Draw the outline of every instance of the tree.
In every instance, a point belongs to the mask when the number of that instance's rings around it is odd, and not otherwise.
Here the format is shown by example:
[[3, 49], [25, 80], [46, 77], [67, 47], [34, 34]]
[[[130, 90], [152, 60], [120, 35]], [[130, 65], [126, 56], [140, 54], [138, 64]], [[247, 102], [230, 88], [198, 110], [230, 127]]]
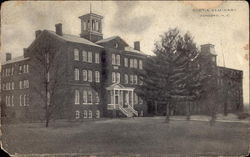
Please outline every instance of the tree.
[[53, 116], [52, 115], [58, 116], [67, 103], [67, 98], [69, 91], [67, 84], [67, 78], [68, 73], [67, 72], [66, 63], [64, 59], [66, 58], [63, 49], [65, 49], [58, 41], [58, 43], [54, 40], [48, 37], [41, 35], [40, 40], [33, 46], [32, 50], [31, 69], [32, 77], [31, 86], [33, 93], [37, 99], [43, 105], [44, 113], [45, 126], [48, 127], [50, 121]]
[[152, 100], [157, 102], [161, 102], [166, 104], [166, 122], [169, 122], [170, 107], [176, 105], [176, 103], [181, 101], [188, 102], [193, 101], [198, 98], [199, 98], [200, 94], [201, 87], [199, 74], [200, 70], [198, 60], [199, 53], [195, 43], [194, 43], [193, 39], [189, 33], [181, 34], [179, 30], [177, 28], [171, 29], [163, 35], [161, 36], [161, 40], [155, 43], [155, 51], [154, 49], [155, 56], [149, 58], [145, 61], [144, 66], [144, 72], [141, 72], [140, 77], [144, 84], [138, 88], [137, 91], [138, 95], [147, 101], [148, 100]]

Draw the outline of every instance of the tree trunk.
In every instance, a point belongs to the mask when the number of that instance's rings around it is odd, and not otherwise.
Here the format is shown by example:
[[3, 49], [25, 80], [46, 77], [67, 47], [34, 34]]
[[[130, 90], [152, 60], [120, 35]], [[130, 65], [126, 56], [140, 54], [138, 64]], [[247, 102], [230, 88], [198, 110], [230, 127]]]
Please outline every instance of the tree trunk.
[[50, 118], [46, 117], [46, 128], [48, 128], [49, 124], [49, 119]]
[[169, 101], [166, 105], [166, 117], [165, 122], [168, 123], [169, 123], [170, 119], [169, 114], [169, 104], [170, 106]]

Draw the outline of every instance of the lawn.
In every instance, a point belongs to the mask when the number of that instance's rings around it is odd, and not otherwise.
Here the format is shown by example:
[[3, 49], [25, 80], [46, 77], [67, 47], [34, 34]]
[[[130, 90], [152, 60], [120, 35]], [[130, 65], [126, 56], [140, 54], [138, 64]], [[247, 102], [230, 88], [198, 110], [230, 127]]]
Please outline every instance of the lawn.
[[2, 126], [3, 138], [3, 147], [10, 153], [28, 154], [53, 153], [76, 153], [100, 155], [106, 155], [123, 154], [130, 155], [137, 154], [153, 156], [164, 154], [190, 154], [207, 155], [211, 154], [222, 155], [242, 155], [247, 154], [249, 144], [248, 125], [243, 123], [221, 122], [216, 122], [214, 126], [210, 126], [208, 122], [196, 121], [173, 120], [168, 124], [164, 123], [164, 117], [152, 118], [121, 119], [108, 119], [96, 121], [80, 122], [53, 122], [49, 128], [45, 128], [43, 123], [10, 124]]

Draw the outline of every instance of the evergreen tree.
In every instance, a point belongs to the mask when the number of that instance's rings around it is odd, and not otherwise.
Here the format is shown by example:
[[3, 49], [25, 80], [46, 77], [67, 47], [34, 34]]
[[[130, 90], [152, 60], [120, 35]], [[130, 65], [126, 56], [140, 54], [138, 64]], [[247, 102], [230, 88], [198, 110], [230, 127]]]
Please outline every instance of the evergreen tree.
[[[154, 56], [147, 59], [144, 64], [144, 71], [140, 75], [143, 82], [142, 86], [138, 88], [136, 92], [146, 101], [151, 100], [158, 102], [165, 103], [166, 105], [166, 121], [169, 122], [170, 107], [176, 105], [176, 103], [181, 101], [186, 102], [194, 101], [195, 99], [199, 98], [201, 92], [200, 75], [199, 76], [200, 70], [198, 61], [199, 55], [197, 47], [189, 33], [182, 35], [176, 27], [175, 29], [171, 29], [163, 35], [161, 36], [161, 40], [155, 44]], [[188, 115], [190, 115], [189, 110], [188, 111]]]

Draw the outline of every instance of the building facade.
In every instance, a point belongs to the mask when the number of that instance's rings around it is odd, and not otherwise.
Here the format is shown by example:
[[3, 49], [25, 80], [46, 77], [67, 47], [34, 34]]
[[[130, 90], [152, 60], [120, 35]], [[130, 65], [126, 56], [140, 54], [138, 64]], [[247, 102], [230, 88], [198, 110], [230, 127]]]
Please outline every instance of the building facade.
[[[114, 36], [109, 38], [103, 39], [102, 28], [102, 16], [92, 13], [90, 13], [79, 17], [81, 21], [81, 32], [79, 36], [64, 34], [62, 24], [55, 24], [55, 31], [47, 30], [37, 30], [35, 33], [35, 38], [29, 47], [24, 49], [24, 56], [11, 59], [11, 54], [6, 53], [6, 62], [2, 63], [1, 82], [2, 91], [1, 94], [1, 99], [8, 118], [35, 120], [43, 120], [46, 114], [44, 109], [52, 109], [47, 114], [53, 114], [52, 118], [59, 119], [90, 119], [104, 117], [121, 117], [148, 116], [149, 111], [147, 102], [143, 101], [134, 91], [139, 86], [143, 83], [137, 73], [143, 70], [143, 62], [148, 56], [144, 53], [140, 51], [140, 42], [136, 41], [133, 48], [128, 45], [120, 36]], [[232, 111], [236, 109], [241, 109], [243, 104], [242, 95], [242, 71], [235, 70], [222, 67], [218, 67], [218, 71], [221, 77], [218, 81], [222, 87], [227, 84], [228, 97], [233, 100], [226, 99], [228, 108]], [[214, 61], [214, 66], [217, 67], [213, 44], [202, 45], [201, 50], [206, 59], [210, 59]], [[197, 107], [193, 109], [193, 113], [201, 113], [202, 107]], [[159, 113], [164, 114], [165, 109], [159, 107]], [[224, 94], [225, 87], [222, 91]]]

